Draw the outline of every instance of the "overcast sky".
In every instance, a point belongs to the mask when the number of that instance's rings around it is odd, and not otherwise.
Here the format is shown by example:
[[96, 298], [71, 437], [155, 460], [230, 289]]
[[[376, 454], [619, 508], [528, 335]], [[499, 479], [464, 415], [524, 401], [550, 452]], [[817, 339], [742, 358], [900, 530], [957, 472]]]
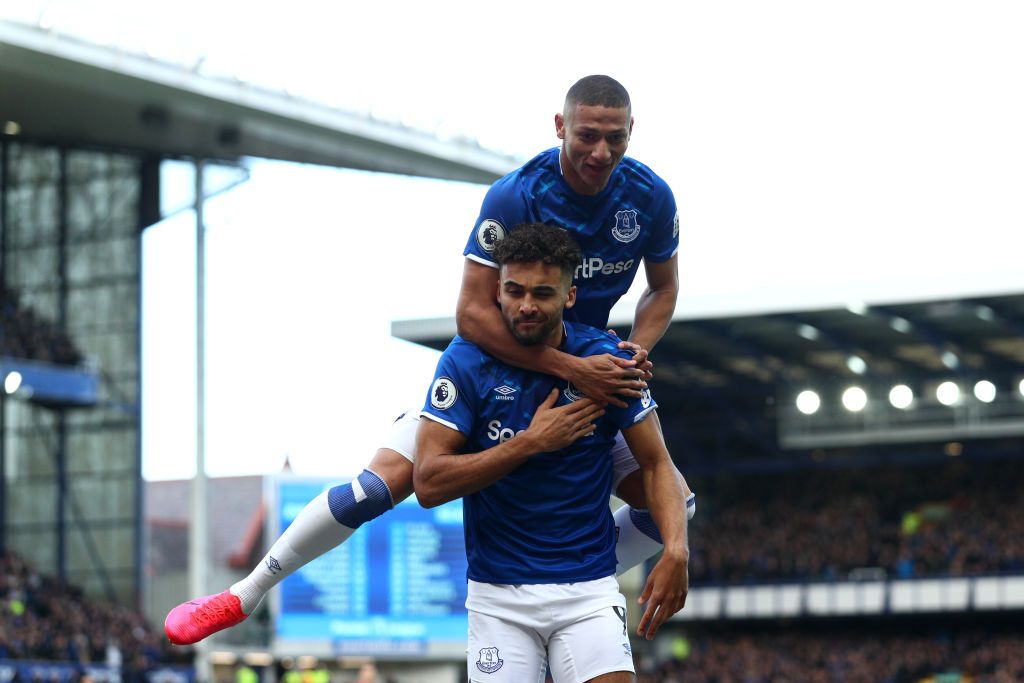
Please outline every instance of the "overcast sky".
[[[636, 121], [630, 153], [662, 175], [674, 189], [681, 210], [681, 314], [725, 312], [1024, 290], [1024, 126], [1024, 6], [1017, 2], [788, 1], [517, 3], [207, 3], [187, 0], [170, 5], [131, 2], [5, 2], [0, 14], [195, 67], [209, 76], [230, 75], [326, 103], [430, 130], [442, 137], [462, 135], [524, 159], [555, 143], [553, 117], [569, 84], [587, 73], [609, 73], [631, 90]], [[299, 473], [352, 475], [368, 460], [392, 416], [422, 399], [437, 355], [389, 338], [389, 320], [452, 314], [465, 244], [485, 187], [255, 161], [251, 181], [209, 204], [208, 471], [214, 475], [274, 472], [287, 452]], [[187, 213], [150, 230], [146, 238], [144, 460], [148, 478], [189, 477], [194, 463], [192, 217]]]

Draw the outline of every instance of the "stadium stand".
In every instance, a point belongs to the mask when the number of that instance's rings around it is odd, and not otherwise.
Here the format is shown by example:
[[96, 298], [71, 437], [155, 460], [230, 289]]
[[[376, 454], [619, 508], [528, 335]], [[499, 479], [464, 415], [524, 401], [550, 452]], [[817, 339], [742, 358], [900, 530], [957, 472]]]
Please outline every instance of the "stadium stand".
[[925, 628], [871, 634], [848, 626], [838, 629], [783, 626], [774, 624], [755, 630], [736, 630], [687, 639], [680, 636], [674, 643], [675, 655], [662, 662], [641, 664], [639, 683], [780, 683], [784, 681], [819, 683], [838, 681], [845, 683], [1006, 683], [1024, 680], [1024, 639], [1019, 631], [994, 632], [984, 629], [940, 632]]
[[829, 469], [758, 476], [755, 484], [748, 476], [694, 486], [701, 492], [701, 514], [695, 519], [691, 540], [691, 582], [695, 585], [801, 580], [843, 580], [859, 569], [881, 569], [887, 577], [900, 579], [1024, 572], [1024, 523], [1013, 506], [1024, 489], [1024, 464], [1019, 459], [989, 462], [943, 462], [903, 467], [878, 467], [850, 470]]
[[192, 657], [190, 650], [167, 646], [156, 630], [137, 612], [114, 604], [87, 599], [80, 589], [38, 572], [18, 555], [8, 552], [0, 555], [0, 660], [25, 660], [68, 663], [74, 665], [101, 664], [122, 669], [122, 679], [129, 681], [160, 665], [185, 662]]
[[[1024, 489], [1024, 465], [1018, 457], [1024, 446], [1019, 439], [993, 440], [820, 451], [820, 467], [737, 475], [724, 473], [690, 479], [701, 496], [701, 509], [691, 528], [691, 591], [718, 586], [762, 587], [777, 584], [857, 584], [861, 579], [894, 581], [970, 577], [1019, 577], [1024, 571], [1023, 524], [1014, 508]], [[1024, 634], [1020, 631], [1019, 612], [1012, 608], [935, 608], [924, 614], [895, 613], [888, 603], [877, 612], [854, 616], [771, 618], [714, 618], [687, 624], [673, 622], [659, 647], [637, 651], [639, 683], [775, 683], [780, 681], [919, 683], [1005, 683], [1024, 680]]]
[[83, 355], [66, 333], [53, 323], [38, 316], [33, 309], [20, 303], [19, 293], [13, 289], [0, 286], [0, 353], [5, 356], [24, 359], [44, 361], [64, 365], [77, 365], [83, 361]]

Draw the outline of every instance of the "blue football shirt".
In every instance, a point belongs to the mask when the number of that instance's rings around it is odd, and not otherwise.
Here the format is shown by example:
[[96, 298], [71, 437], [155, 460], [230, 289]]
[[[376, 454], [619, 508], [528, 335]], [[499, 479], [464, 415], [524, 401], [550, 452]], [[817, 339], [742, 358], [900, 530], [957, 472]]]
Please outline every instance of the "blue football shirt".
[[[642, 420], [657, 406], [648, 391], [625, 408], [608, 407], [593, 433], [560, 451], [535, 455], [494, 484], [464, 498], [465, 533], [469, 580], [503, 584], [569, 583], [613, 576], [616, 566], [614, 524], [608, 504], [613, 474], [611, 449], [617, 432]], [[422, 414], [466, 436], [465, 453], [480, 452], [504, 442], [528, 427], [536, 410], [555, 386], [560, 390], [557, 406], [582, 398], [571, 384], [552, 376], [520, 369], [502, 363], [471, 343], [456, 336], [441, 357]], [[629, 353], [616, 348], [618, 338], [588, 326], [567, 322], [563, 351], [580, 356], [612, 353], [628, 359]]]
[[675, 200], [669, 186], [645, 165], [631, 158], [624, 158], [613, 172], [605, 189], [596, 196], [579, 195], [564, 181], [559, 164], [559, 147], [540, 154], [515, 171], [496, 181], [487, 193], [474, 229], [463, 252], [467, 258], [496, 268], [492, 255], [496, 242], [521, 223], [545, 223], [567, 229], [582, 247], [583, 260], [573, 276], [578, 289], [576, 305], [565, 312], [566, 319], [604, 328], [613, 305], [631, 286], [641, 261], [662, 262], [671, 258], [678, 249], [678, 215]]

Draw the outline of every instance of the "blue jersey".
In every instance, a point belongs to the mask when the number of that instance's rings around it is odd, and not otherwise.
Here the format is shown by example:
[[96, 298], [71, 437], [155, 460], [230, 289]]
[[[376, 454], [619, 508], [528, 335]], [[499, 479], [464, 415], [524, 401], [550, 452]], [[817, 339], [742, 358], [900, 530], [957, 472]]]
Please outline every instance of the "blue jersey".
[[[568, 583], [591, 580], [613, 575], [616, 567], [614, 524], [608, 504], [613, 474], [611, 450], [617, 432], [643, 419], [657, 406], [648, 391], [625, 408], [608, 407], [593, 433], [560, 451], [536, 455], [495, 483], [464, 498], [465, 536], [469, 579], [480, 582], [504, 584]], [[555, 377], [505, 365], [470, 342], [456, 337], [442, 355], [422, 414], [466, 436], [465, 453], [477, 453], [498, 445], [528, 427], [536, 410], [555, 386], [560, 390], [557, 406], [582, 398], [574, 386]], [[619, 339], [598, 329], [567, 322], [563, 351], [579, 356], [612, 353], [628, 359], [631, 355], [615, 347]]]
[[646, 166], [630, 158], [624, 158], [613, 172], [605, 189], [596, 196], [579, 195], [564, 181], [559, 164], [559, 147], [540, 154], [520, 168], [495, 182], [486, 195], [475, 228], [466, 245], [464, 256], [486, 265], [496, 266], [492, 256], [496, 242], [521, 223], [546, 223], [567, 229], [582, 248], [583, 258], [575, 273], [574, 282], [578, 289], [575, 307], [565, 311], [566, 319], [602, 328], [606, 327], [610, 309], [630, 288], [642, 259], [661, 263], [675, 255], [678, 247], [678, 215], [674, 198], [668, 185]]

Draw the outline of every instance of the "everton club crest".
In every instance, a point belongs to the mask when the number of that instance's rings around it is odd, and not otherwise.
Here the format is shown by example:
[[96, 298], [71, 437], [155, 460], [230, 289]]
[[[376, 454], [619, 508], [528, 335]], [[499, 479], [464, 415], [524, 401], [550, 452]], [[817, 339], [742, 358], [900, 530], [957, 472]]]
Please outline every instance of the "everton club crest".
[[499, 651], [497, 647], [486, 647], [481, 649], [480, 648], [478, 661], [476, 663], [477, 668], [481, 671], [489, 674], [497, 671], [503, 666], [503, 661], [499, 656]]
[[616, 224], [612, 229], [613, 236], [619, 241], [625, 243], [631, 242], [639, 236], [640, 232], [640, 226], [637, 221], [638, 211], [630, 209], [628, 210], [620, 210], [615, 213]]

